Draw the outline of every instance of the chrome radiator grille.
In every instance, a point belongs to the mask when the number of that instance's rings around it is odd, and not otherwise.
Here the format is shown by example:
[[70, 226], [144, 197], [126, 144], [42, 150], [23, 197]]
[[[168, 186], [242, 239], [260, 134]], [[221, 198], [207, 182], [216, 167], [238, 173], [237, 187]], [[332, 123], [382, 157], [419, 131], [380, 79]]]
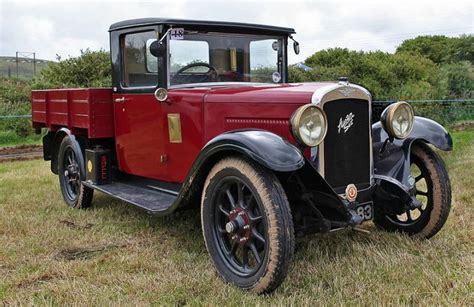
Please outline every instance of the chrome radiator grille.
[[364, 188], [370, 185], [371, 160], [370, 129], [369, 103], [367, 100], [353, 99], [341, 99], [327, 102], [322, 106], [328, 118], [328, 131], [324, 141], [324, 154], [323, 158], [324, 164], [324, 175], [329, 184], [339, 192], [350, 183], [356, 184], [359, 189]]

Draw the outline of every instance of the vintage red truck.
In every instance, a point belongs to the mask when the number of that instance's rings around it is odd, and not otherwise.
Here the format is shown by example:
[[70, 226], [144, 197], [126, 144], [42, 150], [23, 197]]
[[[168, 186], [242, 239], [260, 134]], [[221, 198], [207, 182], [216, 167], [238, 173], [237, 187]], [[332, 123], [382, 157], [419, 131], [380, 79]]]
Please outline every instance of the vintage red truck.
[[216, 269], [225, 281], [257, 293], [269, 293], [279, 286], [286, 275], [294, 250], [294, 234], [324, 233], [372, 221], [381, 229], [404, 232], [422, 238], [429, 238], [441, 229], [450, 212], [451, 192], [448, 174], [442, 161], [429, 144], [441, 150], [452, 150], [451, 136], [440, 124], [428, 119], [414, 116], [413, 108], [405, 102], [393, 103], [385, 109], [379, 121], [372, 123], [372, 98], [370, 92], [341, 78], [335, 82], [288, 83], [288, 45], [291, 40], [296, 53], [299, 49], [291, 28], [239, 23], [147, 18], [114, 23], [109, 29], [113, 79], [112, 88], [64, 89], [38, 90], [32, 92], [32, 121], [35, 129], [49, 128], [43, 139], [44, 160], [50, 160], [52, 173], [57, 174], [65, 203], [74, 208], [85, 208], [91, 204], [94, 190], [100, 191], [156, 214], [168, 214], [180, 208], [200, 207], [205, 243]]

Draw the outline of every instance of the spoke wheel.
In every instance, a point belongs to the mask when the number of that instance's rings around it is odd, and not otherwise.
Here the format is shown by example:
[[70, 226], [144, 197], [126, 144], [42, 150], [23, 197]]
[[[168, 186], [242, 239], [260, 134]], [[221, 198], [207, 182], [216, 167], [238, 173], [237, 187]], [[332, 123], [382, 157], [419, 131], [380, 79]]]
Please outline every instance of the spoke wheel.
[[448, 218], [451, 206], [451, 189], [449, 177], [443, 162], [439, 156], [425, 143], [417, 142], [412, 145], [410, 158], [411, 164], [411, 174], [415, 179], [415, 195], [417, 199], [421, 203], [421, 207], [417, 209], [408, 210], [401, 214], [395, 214], [376, 216], [374, 221], [377, 226], [385, 230], [392, 231], [399, 231], [418, 238], [430, 238], [440, 231]]
[[272, 292], [283, 280], [287, 273], [294, 249], [294, 237], [291, 211], [284, 191], [275, 174], [251, 161], [240, 158], [226, 158], [217, 163], [210, 172], [205, 183], [202, 198], [201, 213], [203, 233], [207, 249], [220, 276], [227, 282], [259, 294]]
[[60, 176], [63, 182], [65, 188], [66, 196], [73, 202], [78, 196], [80, 185], [80, 176], [79, 165], [75, 154], [72, 148], [68, 147], [65, 151], [64, 155], [63, 164], [63, 168], [64, 172]]
[[260, 267], [268, 249], [266, 228], [266, 222], [263, 218], [262, 213], [263, 212], [262, 205], [255, 197], [252, 191], [242, 180], [237, 177], [229, 176], [220, 182], [216, 189], [218, 194], [213, 205], [215, 211], [214, 232], [214, 239], [221, 248], [222, 256], [226, 261], [230, 269], [236, 274], [245, 277], [254, 275]]
[[386, 217], [393, 223], [401, 227], [405, 227], [414, 225], [418, 222], [429, 219], [429, 217], [433, 207], [433, 183], [427, 168], [421, 159], [417, 155], [412, 155], [411, 160], [411, 174], [414, 179], [415, 177], [415, 195], [417, 199], [421, 203], [421, 207], [412, 210], [408, 210], [402, 214], [396, 215], [391, 215]]
[[84, 171], [85, 173], [83, 155], [77, 142], [69, 137], [64, 137], [60, 145], [58, 155], [58, 173], [60, 186], [63, 197], [65, 201], [70, 207], [77, 208], [85, 208], [91, 205], [93, 194], [93, 190], [83, 185], [81, 175]]

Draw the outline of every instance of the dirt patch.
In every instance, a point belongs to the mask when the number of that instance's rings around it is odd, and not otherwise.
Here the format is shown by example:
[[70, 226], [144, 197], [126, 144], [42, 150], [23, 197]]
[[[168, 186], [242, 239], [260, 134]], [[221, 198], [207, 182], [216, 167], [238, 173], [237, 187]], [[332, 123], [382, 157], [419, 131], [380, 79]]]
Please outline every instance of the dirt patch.
[[461, 122], [451, 125], [450, 127], [452, 131], [459, 131], [463, 130], [472, 129], [474, 128], [474, 121], [464, 121], [466, 122]]
[[20, 281], [17, 285], [18, 288], [26, 288], [34, 285], [40, 283], [48, 282], [48, 281], [61, 277], [56, 274], [47, 273], [36, 277], [27, 279]]
[[4, 147], [0, 148], [0, 163], [5, 162], [17, 161], [26, 160], [38, 159], [43, 157], [43, 150], [41, 145], [18, 145], [20, 146]]
[[80, 225], [70, 221], [66, 220], [61, 220], [60, 223], [63, 224], [68, 227], [72, 229], [89, 229], [95, 225], [91, 223], [88, 223], [84, 225]]
[[85, 260], [90, 259], [99, 255], [104, 252], [118, 248], [125, 247], [126, 243], [121, 245], [108, 245], [100, 247], [90, 248], [72, 248], [64, 249], [58, 252], [54, 257], [57, 260]]

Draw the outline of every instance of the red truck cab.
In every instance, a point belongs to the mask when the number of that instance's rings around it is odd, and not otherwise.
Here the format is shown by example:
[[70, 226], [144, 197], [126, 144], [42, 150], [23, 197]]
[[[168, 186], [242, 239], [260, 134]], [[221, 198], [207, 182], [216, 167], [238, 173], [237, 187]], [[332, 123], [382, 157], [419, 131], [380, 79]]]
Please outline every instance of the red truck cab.
[[[58, 175], [64, 200], [70, 207], [83, 208], [91, 204], [94, 190], [100, 191], [156, 214], [167, 214], [181, 208], [200, 207], [204, 239], [217, 270], [225, 281], [258, 293], [271, 292], [283, 281], [293, 252], [295, 234], [322, 233], [358, 225], [371, 219], [382, 229], [403, 231], [420, 237], [430, 237], [440, 229], [448, 215], [450, 204], [449, 178], [440, 159], [425, 143], [429, 143], [443, 150], [452, 149], [452, 140], [444, 128], [430, 120], [414, 116], [412, 107], [403, 101], [392, 104], [383, 113], [380, 121], [372, 123], [372, 98], [369, 91], [342, 78], [334, 82], [288, 83], [288, 44], [291, 40], [296, 53], [299, 49], [291, 28], [239, 23], [151, 18], [115, 22], [109, 29], [113, 81], [111, 88], [41, 90], [32, 92], [32, 118], [35, 129], [47, 127], [48, 131], [43, 140], [45, 160], [51, 160], [51, 171]], [[422, 192], [417, 186], [422, 180], [428, 190]]]

